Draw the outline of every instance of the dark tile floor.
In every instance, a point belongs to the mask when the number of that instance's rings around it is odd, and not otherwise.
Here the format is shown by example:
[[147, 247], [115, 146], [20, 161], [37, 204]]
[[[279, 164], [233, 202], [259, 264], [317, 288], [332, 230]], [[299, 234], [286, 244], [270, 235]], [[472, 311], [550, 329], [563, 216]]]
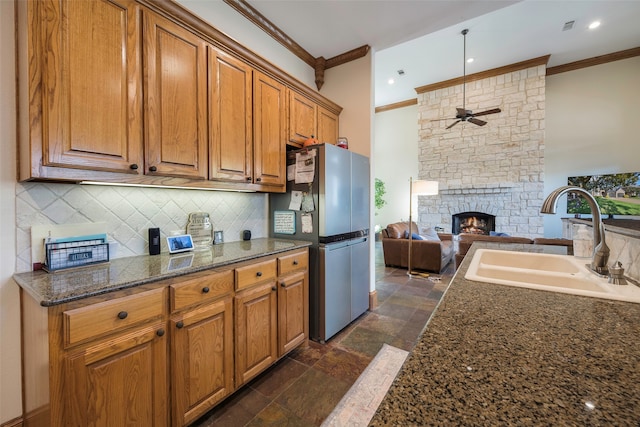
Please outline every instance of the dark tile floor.
[[376, 287], [378, 299], [378, 307], [372, 311], [368, 311], [325, 344], [310, 341], [308, 347], [296, 349], [273, 366], [193, 424], [192, 427], [224, 426], [258, 426], [275, 425], [298, 426], [319, 426], [334, 408], [385, 343], [406, 350], [412, 348], [453, 274], [453, 263], [440, 275], [431, 274], [429, 278], [407, 276], [406, 269], [385, 268], [380, 243], [376, 243]]

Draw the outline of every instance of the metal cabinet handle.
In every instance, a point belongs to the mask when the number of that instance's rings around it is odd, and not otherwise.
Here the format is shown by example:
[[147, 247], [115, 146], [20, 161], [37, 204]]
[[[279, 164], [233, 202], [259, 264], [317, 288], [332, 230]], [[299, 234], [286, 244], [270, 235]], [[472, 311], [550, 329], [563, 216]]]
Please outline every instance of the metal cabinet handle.
[[122, 320], [127, 318], [128, 314], [126, 311], [122, 311], [118, 313], [117, 317]]
[[210, 291], [209, 287], [204, 287], [202, 290], [202, 292], [206, 294], [207, 293]]
[[250, 182], [252, 179], [251, 177], [246, 177], [246, 181]]
[[150, 168], [149, 166], [149, 171], [151, 172], [155, 172], [157, 171], [157, 167], [155, 166], [151, 166]]
[[257, 273], [256, 271], [256, 276], [259, 277], [263, 276], [262, 275], [262, 272], [258, 271]]
[[182, 320], [181, 320], [177, 322], [176, 321], [176, 326], [179, 330], [180, 329], [184, 327], [184, 324]]
[[136, 164], [131, 164], [130, 167], [131, 170], [136, 170], [140, 167]]
[[293, 263], [294, 266], [297, 266], [298, 265], [298, 261], [296, 260], [294, 260]]
[[156, 333], [157, 335], [157, 336], [161, 337], [165, 334], [165, 330], [163, 329], [159, 329], [159, 331], [158, 329]]
[[284, 287], [282, 288], [286, 287], [286, 283], [285, 282], [281, 282], [281, 287]]
[[261, 180], [261, 178], [257, 178], [256, 181], [256, 182], [260, 182]]
[[272, 288], [272, 291], [276, 291], [277, 289], [277, 287], [276, 286], [272, 286], [271, 290]]

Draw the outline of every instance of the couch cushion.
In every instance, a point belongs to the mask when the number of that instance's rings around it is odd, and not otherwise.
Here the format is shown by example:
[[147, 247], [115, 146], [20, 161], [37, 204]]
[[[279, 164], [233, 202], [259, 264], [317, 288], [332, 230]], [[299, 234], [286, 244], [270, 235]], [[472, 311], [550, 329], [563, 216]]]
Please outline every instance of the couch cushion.
[[404, 238], [405, 233], [407, 229], [406, 223], [392, 223], [394, 224], [389, 224], [387, 227], [387, 233], [389, 238], [397, 239]]

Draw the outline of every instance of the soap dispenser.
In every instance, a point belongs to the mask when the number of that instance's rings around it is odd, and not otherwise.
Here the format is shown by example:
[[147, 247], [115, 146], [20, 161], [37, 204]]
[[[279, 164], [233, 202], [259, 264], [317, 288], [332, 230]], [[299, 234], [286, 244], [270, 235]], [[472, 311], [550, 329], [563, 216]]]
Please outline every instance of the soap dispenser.
[[588, 229], [586, 225], [577, 224], [574, 226], [573, 245], [573, 252], [575, 257], [582, 258], [589, 258], [593, 256], [593, 241], [592, 236]]

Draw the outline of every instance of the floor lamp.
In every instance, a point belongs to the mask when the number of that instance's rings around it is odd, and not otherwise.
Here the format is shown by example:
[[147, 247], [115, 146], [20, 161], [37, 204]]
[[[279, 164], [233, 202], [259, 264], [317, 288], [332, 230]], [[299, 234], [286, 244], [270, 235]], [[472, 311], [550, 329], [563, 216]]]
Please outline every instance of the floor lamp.
[[[412, 276], [413, 274], [411, 261], [412, 253], [412, 243], [413, 239], [412, 236], [413, 232], [412, 227], [412, 203], [413, 195], [419, 196], [420, 195], [438, 195], [438, 181], [433, 181], [419, 180], [413, 181], [412, 177], [410, 177], [410, 191], [409, 214], [409, 229], [408, 262], [407, 275]], [[423, 277], [426, 274], [420, 273]]]

